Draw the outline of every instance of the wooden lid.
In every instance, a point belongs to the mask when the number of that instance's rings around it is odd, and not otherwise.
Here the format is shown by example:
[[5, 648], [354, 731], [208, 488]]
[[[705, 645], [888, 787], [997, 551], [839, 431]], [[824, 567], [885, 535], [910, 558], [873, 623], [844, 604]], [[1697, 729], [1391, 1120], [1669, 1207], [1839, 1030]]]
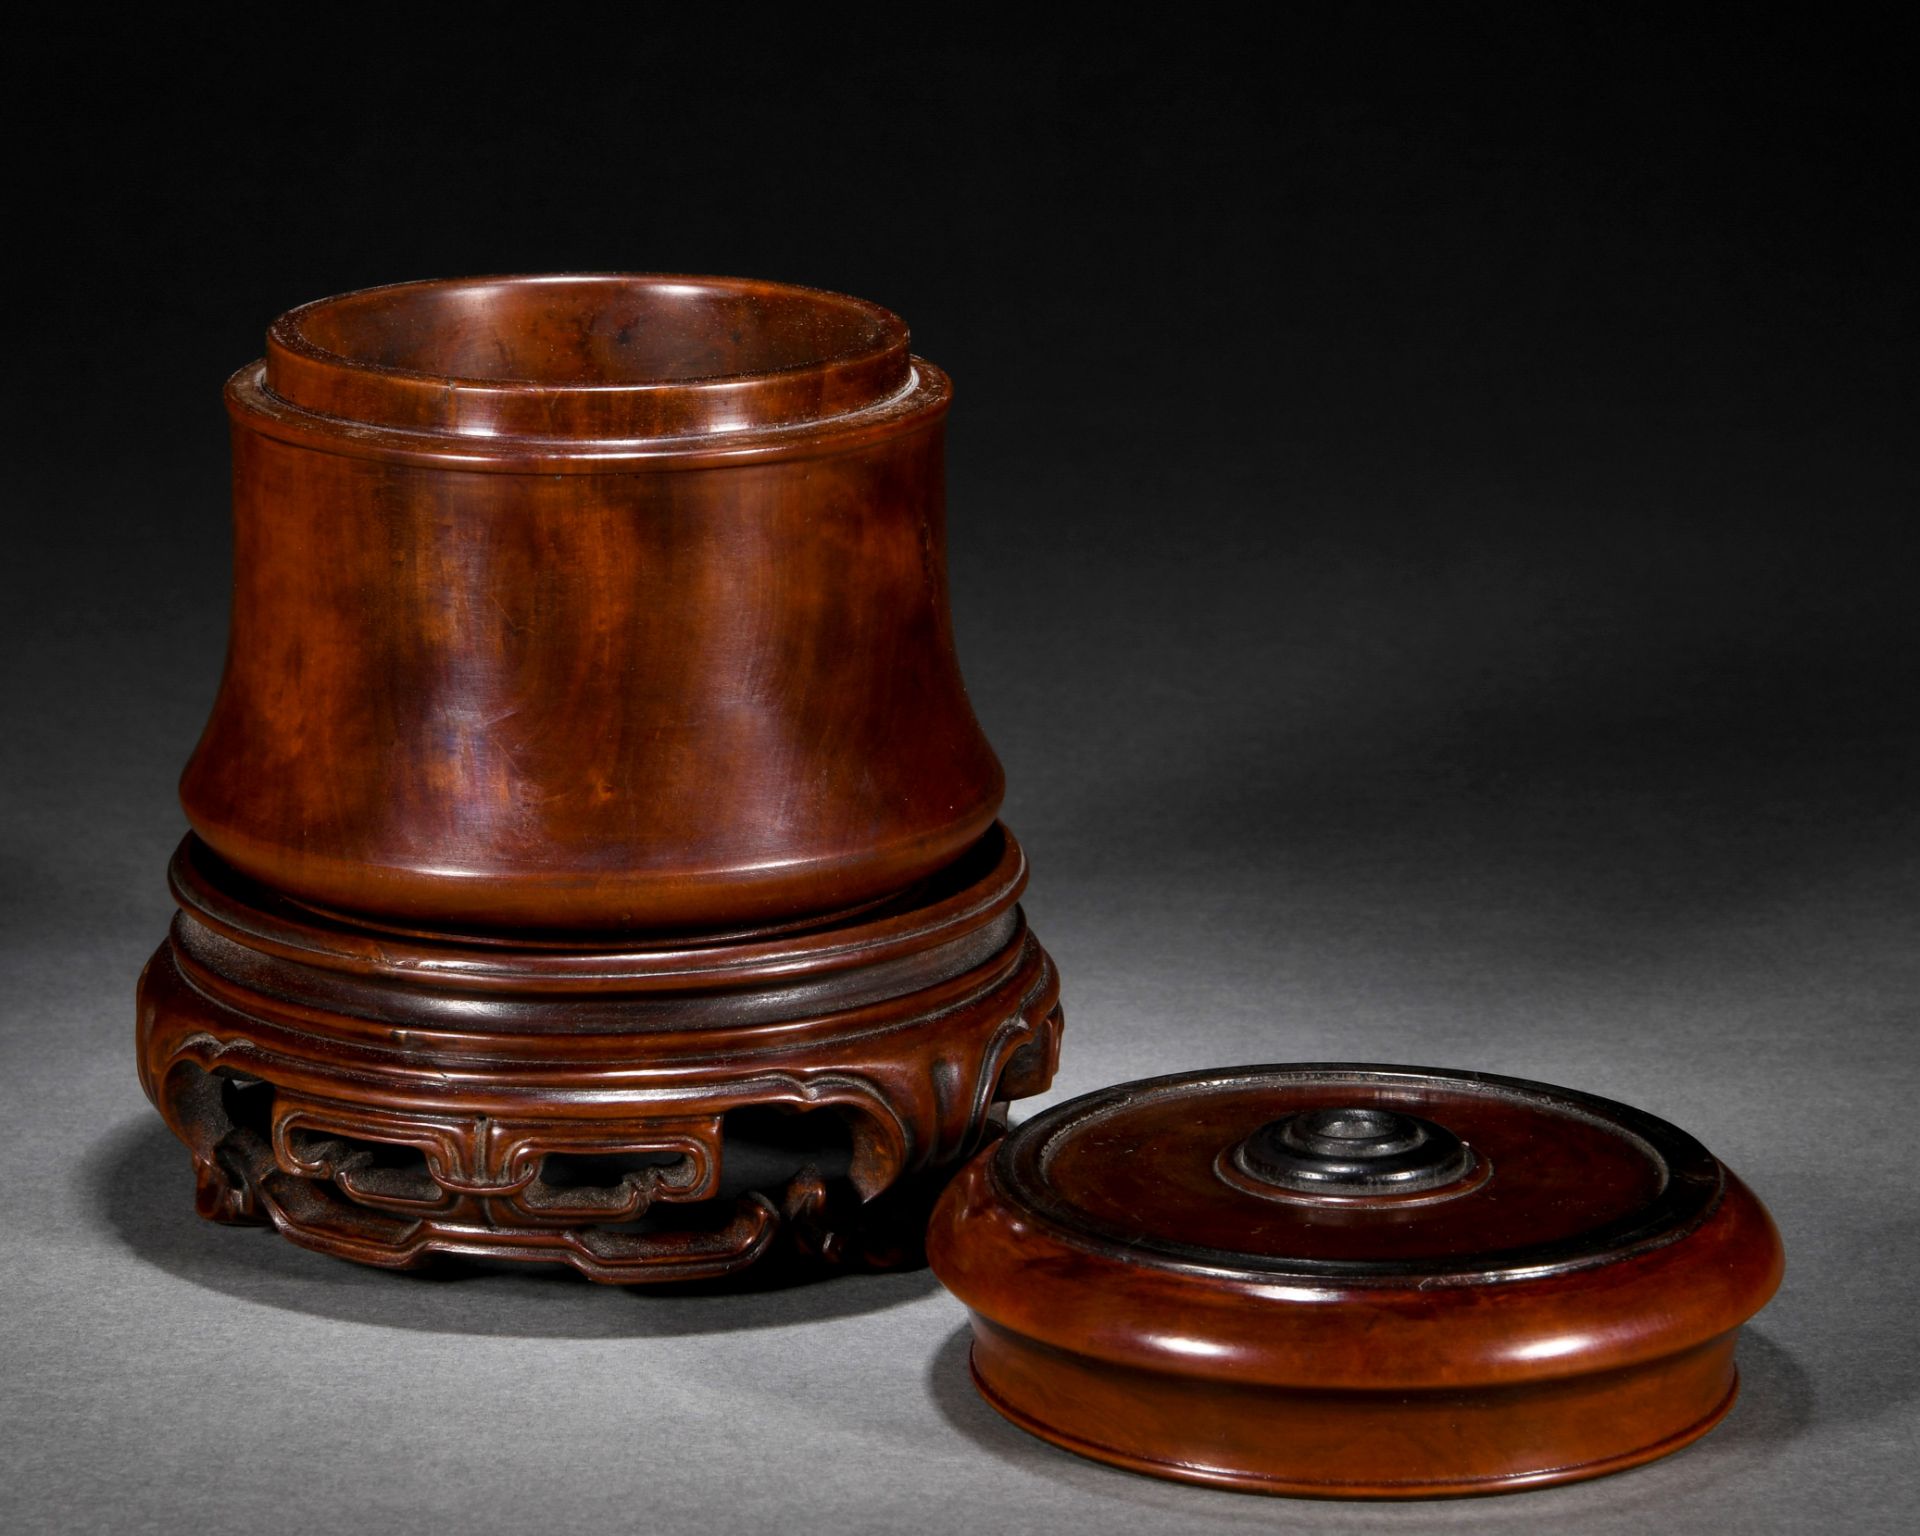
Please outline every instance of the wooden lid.
[[1779, 1284], [1780, 1242], [1762, 1205], [1703, 1146], [1675, 1126], [1622, 1104], [1548, 1085], [1473, 1073], [1398, 1066], [1305, 1063], [1198, 1073], [1122, 1085], [1054, 1107], [972, 1163], [941, 1200], [929, 1239], [934, 1270], [974, 1313], [974, 1377], [990, 1403], [1017, 1424], [1079, 1453], [1157, 1475], [1272, 1492], [1391, 1498], [1494, 1491], [1594, 1476], [1663, 1456], [1710, 1429], [1733, 1403], [1733, 1335]]

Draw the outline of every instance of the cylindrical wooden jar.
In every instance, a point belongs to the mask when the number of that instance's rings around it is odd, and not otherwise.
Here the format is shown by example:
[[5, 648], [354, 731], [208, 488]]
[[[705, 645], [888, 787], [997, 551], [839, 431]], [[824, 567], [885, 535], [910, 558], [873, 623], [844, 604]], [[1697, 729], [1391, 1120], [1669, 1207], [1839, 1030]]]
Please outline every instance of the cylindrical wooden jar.
[[236, 546], [231, 648], [219, 699], [181, 788], [194, 832], [232, 867], [311, 904], [409, 926], [622, 930], [744, 928], [842, 910], [898, 891], [950, 863], [993, 824], [1003, 777], [963, 692], [945, 597], [943, 460], [947, 377], [909, 354], [906, 327], [876, 305], [807, 289], [711, 279], [582, 276], [404, 284], [316, 302], [285, 314], [269, 331], [267, 357], [231, 380]]
[[[273, 1224], [297, 1243], [375, 1264], [410, 1267], [438, 1253], [566, 1262], [600, 1280], [680, 1279], [740, 1269], [781, 1243], [827, 1259], [892, 1252], [873, 1213], [930, 1187], [1054, 1070], [1060, 1024], [1057, 979], [1017, 906], [1026, 862], [997, 815], [1003, 775], [968, 705], [954, 653], [944, 569], [943, 431], [950, 387], [886, 310], [816, 290], [726, 279], [597, 275], [411, 283], [319, 301], [274, 322], [266, 356], [230, 381], [236, 540], [230, 652], [217, 704], [181, 785], [191, 827], [171, 872], [181, 914], [140, 984], [141, 1081], [193, 1155], [203, 1215]], [[737, 1115], [772, 1108], [844, 1120], [845, 1173], [802, 1165], [778, 1187], [741, 1189], [729, 1165]]]

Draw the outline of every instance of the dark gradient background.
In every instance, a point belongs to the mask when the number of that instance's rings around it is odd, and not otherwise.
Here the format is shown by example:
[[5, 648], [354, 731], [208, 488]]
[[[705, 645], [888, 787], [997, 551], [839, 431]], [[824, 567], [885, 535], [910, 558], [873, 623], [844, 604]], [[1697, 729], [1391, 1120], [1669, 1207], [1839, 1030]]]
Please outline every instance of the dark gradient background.
[[[453, 11], [414, 34], [392, 13], [325, 11], [271, 38], [237, 12], [129, 30], [105, 15], [16, 47], [12, 248], [35, 268], [7, 308], [5, 1026], [0, 1038], [0, 1523], [18, 1531], [525, 1530], [1898, 1530], [1916, 1505], [1916, 1022], [1915, 225], [1911, 38], [1871, 12], [1760, 34], [1751, 9], [1358, 5], [1276, 10], [1259, 35], [1198, 11], [1137, 31], [1092, 10], [1070, 25], [957, 11], [912, 26], [729, 10], [671, 23], [587, 10]], [[1027, 908], [1064, 970], [1070, 1023], [1059, 1095], [1150, 1072], [1281, 1058], [1408, 1060], [1536, 1076], [1627, 1099], [1688, 1126], [1754, 1184], [1784, 1229], [1790, 1277], [1741, 1347], [1746, 1396], [1720, 1432], [1672, 1461], [1604, 1482], [1494, 1502], [1356, 1509], [1184, 1490], [1075, 1461], [1003, 1425], [970, 1395], [958, 1307], [923, 1273], [724, 1300], [615, 1293], [557, 1278], [410, 1279], [360, 1271], [192, 1217], [188, 1168], [134, 1083], [131, 987], [169, 916], [162, 869], [182, 825], [172, 790], [218, 682], [227, 576], [224, 381], [288, 305], [383, 280], [494, 271], [599, 268], [736, 272], [827, 285], [889, 304], [953, 376], [951, 578], [964, 662], [1036, 872]]]

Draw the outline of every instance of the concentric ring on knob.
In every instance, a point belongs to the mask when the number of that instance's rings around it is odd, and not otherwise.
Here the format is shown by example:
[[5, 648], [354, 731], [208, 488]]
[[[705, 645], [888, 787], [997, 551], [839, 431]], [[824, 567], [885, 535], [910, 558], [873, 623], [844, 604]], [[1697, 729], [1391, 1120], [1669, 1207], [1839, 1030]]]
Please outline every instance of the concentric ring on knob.
[[1256, 1183], [1298, 1193], [1345, 1197], [1413, 1194], [1441, 1188], [1465, 1178], [1475, 1167], [1474, 1153], [1456, 1134], [1429, 1120], [1381, 1108], [1344, 1106], [1304, 1110], [1268, 1123], [1232, 1148], [1227, 1159], [1237, 1172]]

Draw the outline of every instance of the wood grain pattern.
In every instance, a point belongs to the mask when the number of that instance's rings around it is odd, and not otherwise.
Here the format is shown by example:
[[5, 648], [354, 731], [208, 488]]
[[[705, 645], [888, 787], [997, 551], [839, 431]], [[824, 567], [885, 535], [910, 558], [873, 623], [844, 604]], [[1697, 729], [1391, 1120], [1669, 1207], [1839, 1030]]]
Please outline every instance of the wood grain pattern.
[[181, 792], [193, 830], [238, 870], [323, 907], [434, 927], [716, 931], [818, 915], [882, 897], [934, 872], [980, 838], [995, 819], [1004, 779], [964, 695], [946, 603], [943, 374], [908, 354], [905, 327], [872, 306], [798, 289], [710, 280], [581, 278], [408, 285], [298, 309], [275, 324], [267, 359], [233, 378], [235, 581], [227, 673]]
[[[1011, 1420], [1074, 1451], [1160, 1476], [1260, 1491], [1343, 1497], [1414, 1497], [1500, 1491], [1593, 1476], [1662, 1456], [1711, 1429], [1734, 1400], [1734, 1336], [1779, 1284], [1780, 1241], [1759, 1201], [1689, 1137], [1625, 1106], [1514, 1080], [1420, 1069], [1330, 1065], [1250, 1069], [1125, 1085], [1051, 1110], [972, 1162], [941, 1199], [928, 1241], [932, 1265], [974, 1316], [973, 1371], [984, 1395]], [[1219, 1175], [1220, 1155], [1280, 1116], [1351, 1106], [1422, 1116], [1459, 1132], [1485, 1175], [1404, 1200], [1256, 1192]]]
[[[1026, 870], [1016, 844], [1000, 833], [914, 895], [845, 921], [753, 940], [638, 942], [594, 949], [409, 938], [321, 917], [244, 879], [190, 837], [173, 865], [180, 916], [140, 981], [139, 1032], [141, 1083], [193, 1157], [201, 1215], [223, 1222], [269, 1223], [303, 1246], [382, 1267], [413, 1268], [437, 1254], [563, 1262], [600, 1281], [685, 1280], [734, 1272], [779, 1249], [830, 1264], [880, 1265], [916, 1260], [927, 1200], [944, 1175], [1003, 1125], [1007, 1100], [1043, 1090], [1058, 1064], [1058, 979], [1015, 904]], [[841, 1181], [804, 1166], [782, 1187], [722, 1194], [730, 1114], [760, 1108], [831, 1114], [843, 1122], [852, 1155]], [[556, 1182], [554, 1160], [595, 1159], [608, 1176]]]
[[[180, 793], [193, 830], [173, 864], [179, 919], [139, 985], [142, 1084], [192, 1154], [204, 1216], [271, 1223], [296, 1242], [361, 1262], [406, 1268], [440, 1253], [566, 1263], [600, 1281], [679, 1280], [733, 1272], [780, 1248], [832, 1263], [910, 1258], [934, 1187], [1003, 1122], [1006, 1100], [1044, 1088], [1058, 1058], [1058, 980], [1017, 907], [1025, 859], [996, 816], [1003, 775], [965, 699], [946, 600], [943, 437], [950, 387], [886, 310], [839, 295], [741, 280], [596, 275], [408, 284], [320, 301], [275, 321], [265, 358], [231, 380], [236, 571], [227, 670]], [[842, 1118], [851, 1150], [844, 1177], [803, 1166], [779, 1188], [738, 1190], [726, 1172], [735, 1115], [772, 1109]]]

